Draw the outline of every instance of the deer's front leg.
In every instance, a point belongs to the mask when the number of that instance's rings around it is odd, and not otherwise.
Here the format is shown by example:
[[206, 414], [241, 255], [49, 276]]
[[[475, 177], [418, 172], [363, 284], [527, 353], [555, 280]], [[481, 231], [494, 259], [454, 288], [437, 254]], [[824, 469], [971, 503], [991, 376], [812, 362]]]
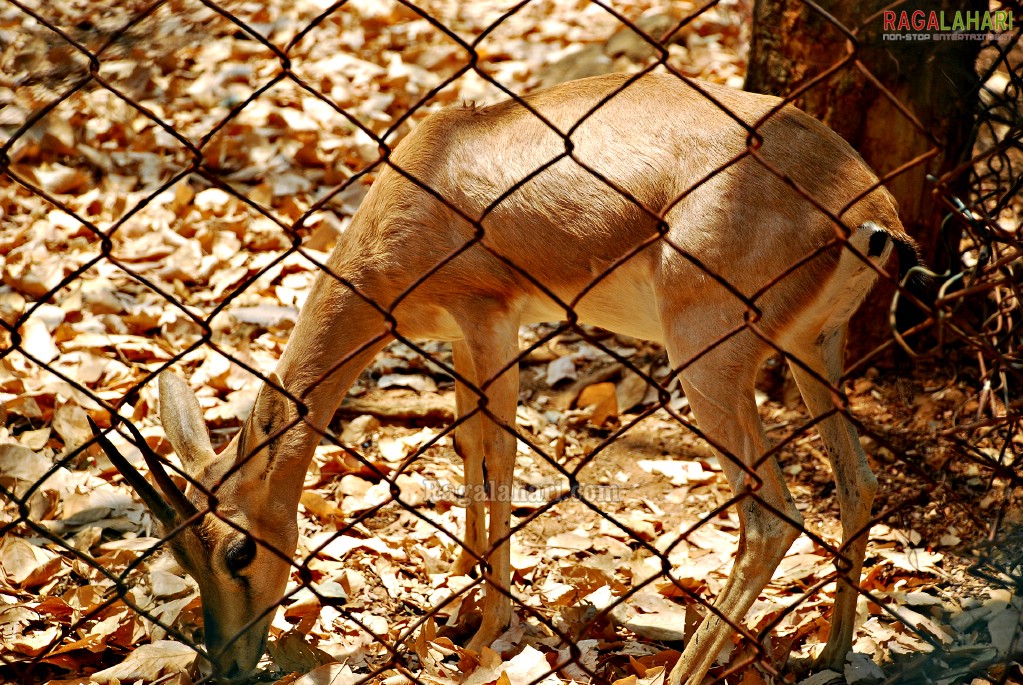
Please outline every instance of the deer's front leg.
[[465, 417], [471, 412], [476, 412], [455, 428], [455, 450], [463, 460], [465, 494], [467, 503], [465, 515], [465, 535], [462, 541], [463, 546], [451, 568], [451, 573], [455, 575], [467, 575], [479, 563], [486, 551], [485, 498], [483, 461], [484, 453], [482, 412], [478, 411], [479, 403], [479, 385], [469, 349], [465, 341], [455, 341], [452, 345], [455, 372], [475, 387], [471, 388], [456, 379], [455, 391], [457, 417]]
[[[510, 549], [511, 492], [516, 448], [514, 431], [519, 379], [517, 358], [518, 352], [518, 317], [505, 312], [488, 311], [480, 306], [471, 316], [459, 322], [465, 336], [465, 348], [468, 352], [480, 386], [486, 397], [485, 407], [480, 414], [483, 454], [486, 461], [487, 480], [484, 491], [490, 503], [489, 538], [483, 556], [484, 562], [485, 595], [481, 628], [467, 646], [476, 651], [493, 642], [509, 625], [512, 615]], [[478, 523], [482, 520], [482, 502], [473, 516]], [[482, 464], [477, 474], [482, 482]], [[467, 484], [470, 478], [467, 461]]]

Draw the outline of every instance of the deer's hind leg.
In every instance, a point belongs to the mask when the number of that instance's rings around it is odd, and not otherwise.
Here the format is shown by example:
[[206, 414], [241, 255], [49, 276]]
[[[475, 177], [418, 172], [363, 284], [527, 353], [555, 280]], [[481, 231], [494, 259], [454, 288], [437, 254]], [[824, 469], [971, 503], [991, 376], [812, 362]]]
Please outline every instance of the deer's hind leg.
[[812, 371], [794, 361], [788, 362], [805, 403], [814, 417], [826, 417], [817, 422], [817, 428], [826, 446], [835, 479], [844, 537], [837, 562], [839, 577], [831, 630], [827, 645], [817, 661], [820, 665], [841, 671], [847, 654], [851, 648], [859, 584], [867, 543], [872, 504], [879, 484], [870, 468], [853, 424], [845, 414], [838, 387], [842, 375], [844, 344], [847, 325], [843, 324], [826, 331], [807, 344], [792, 350], [792, 356]]
[[[723, 470], [734, 493], [742, 496], [737, 504], [740, 520], [740, 540], [736, 560], [725, 587], [714, 602], [713, 609], [698, 628], [669, 677], [669, 685], [698, 685], [773, 574], [784, 555], [800, 532], [801, 517], [785, 484], [780, 466], [774, 457], [763, 459], [768, 443], [754, 399], [754, 382], [758, 367], [769, 351], [768, 347], [751, 333], [745, 332], [725, 340], [694, 362], [688, 363], [703, 347], [687, 343], [682, 336], [693, 331], [679, 325], [667, 341], [669, 356], [675, 368], [686, 366], [680, 373], [680, 379], [699, 429], [718, 451]], [[711, 336], [701, 336], [706, 340], [716, 340]]]

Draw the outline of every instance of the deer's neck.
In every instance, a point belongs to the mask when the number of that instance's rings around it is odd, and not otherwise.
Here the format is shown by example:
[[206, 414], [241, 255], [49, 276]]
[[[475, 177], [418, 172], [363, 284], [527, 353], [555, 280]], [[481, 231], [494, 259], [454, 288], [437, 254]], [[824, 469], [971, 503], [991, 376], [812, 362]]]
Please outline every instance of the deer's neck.
[[[288, 452], [298, 458], [289, 460], [288, 468], [305, 471], [316, 447], [345, 394], [374, 355], [390, 340], [383, 318], [378, 311], [327, 274], [320, 274], [302, 311], [296, 326], [275, 371], [285, 389], [306, 408], [304, 420], [298, 421], [286, 436]], [[294, 406], [290, 401], [289, 419], [295, 419]]]

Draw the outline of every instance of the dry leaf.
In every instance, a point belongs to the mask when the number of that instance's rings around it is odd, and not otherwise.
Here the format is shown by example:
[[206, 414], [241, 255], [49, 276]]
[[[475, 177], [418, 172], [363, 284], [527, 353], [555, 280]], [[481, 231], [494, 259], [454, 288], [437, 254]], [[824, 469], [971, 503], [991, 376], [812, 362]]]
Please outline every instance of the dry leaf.
[[0, 568], [8, 581], [25, 589], [32, 588], [47, 582], [65, 565], [61, 556], [13, 535], [5, 535], [0, 550]]
[[553, 387], [560, 382], [564, 380], [573, 380], [577, 378], [575, 359], [575, 355], [566, 355], [555, 360], [548, 365], [545, 379], [548, 386]]
[[354, 685], [366, 677], [354, 673], [348, 664], [336, 663], [328, 663], [315, 668], [294, 681], [293, 685]]
[[589, 535], [585, 530], [577, 529], [563, 533], [550, 537], [547, 541], [548, 555], [554, 558], [558, 558], [591, 549], [593, 544], [593, 537]]
[[580, 394], [576, 402], [577, 407], [593, 407], [589, 419], [592, 424], [598, 427], [602, 427], [608, 422], [617, 418], [618, 408], [615, 384], [609, 382], [592, 384], [585, 388]]
[[186, 671], [196, 658], [197, 652], [192, 648], [177, 641], [160, 640], [142, 645], [133, 650], [123, 662], [114, 666], [92, 674], [91, 681], [103, 685], [119, 685], [120, 682], [138, 680], [151, 682], [167, 674]]
[[[625, 412], [642, 403], [648, 391], [651, 387], [645, 379], [638, 374], [631, 371], [626, 371], [621, 380], [616, 387], [616, 396], [619, 409], [623, 412]], [[650, 368], [645, 370], [649, 376]]]
[[60, 636], [61, 628], [55, 624], [41, 630], [34, 630], [25, 634], [15, 636], [9, 643], [11, 650], [30, 657], [38, 656], [46, 651], [54, 642]]
[[50, 332], [44, 322], [36, 316], [27, 321], [21, 329], [22, 341], [21, 346], [23, 350], [41, 363], [51, 362], [60, 355], [60, 350], [54, 342]]
[[543, 653], [528, 645], [521, 652], [510, 660], [493, 667], [492, 661], [485, 662], [481, 661], [480, 667], [467, 678], [463, 685], [482, 685], [495, 681], [502, 685], [529, 685], [533, 683], [558, 683], [557, 679], [552, 676], [542, 677], [550, 671], [550, 667]]
[[922, 572], [942, 576], [943, 572], [935, 565], [944, 558], [943, 554], [918, 548], [912, 548], [902, 551], [883, 549], [876, 550], [878, 554], [888, 560], [895, 566], [900, 569], [914, 574]]
[[840, 674], [831, 670], [825, 669], [814, 674], [798, 683], [797, 685], [827, 685], [836, 681], [842, 678], [842, 674]]
[[677, 460], [638, 460], [637, 465], [648, 473], [656, 473], [664, 475], [670, 478], [673, 485], [678, 486], [707, 483], [715, 480], [717, 476], [715, 472], [705, 470], [701, 462], [697, 461]]
[[855, 685], [858, 683], [872, 683], [879, 682], [885, 679], [885, 674], [877, 664], [868, 656], [864, 654], [854, 653], [850, 653], [847, 658], [844, 670], [844, 674], [846, 681], [849, 685]]

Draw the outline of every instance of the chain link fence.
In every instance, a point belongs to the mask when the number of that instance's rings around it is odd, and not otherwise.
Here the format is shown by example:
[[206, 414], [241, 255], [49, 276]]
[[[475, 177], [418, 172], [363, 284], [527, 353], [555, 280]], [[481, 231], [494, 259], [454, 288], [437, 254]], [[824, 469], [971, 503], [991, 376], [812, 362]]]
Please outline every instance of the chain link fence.
[[[711, 681], [748, 684], [804, 680], [828, 639], [837, 584], [849, 575], [831, 470], [815, 426], [779, 356], [762, 368], [755, 401], [773, 447], [742, 471], [751, 489], [732, 493], [722, 472], [736, 456], [712, 450], [678, 383], [680, 372], [740, 334], [753, 333], [780, 354], [784, 347], [761, 331], [759, 299], [826, 249], [849, 244], [850, 226], [810, 254], [797, 254], [751, 298], [666, 237], [666, 215], [581, 159], [564, 133], [565, 154], [514, 180], [481, 213], [498, 212], [554, 163], [579, 165], [658, 229], [593, 276], [573, 301], [555, 296], [544, 277], [503, 256], [507, 271], [552, 299], [567, 322], [524, 326], [515, 366], [521, 379], [516, 416], [503, 419], [479, 401], [495, 384], [472, 382], [449, 345], [408, 338], [395, 323], [397, 306], [473, 248], [487, 247], [487, 224], [392, 157], [395, 146], [433, 111], [515, 100], [551, 131], [563, 131], [521, 97], [532, 88], [611, 71], [625, 71], [616, 94], [650, 71], [741, 86], [752, 7], [742, 1], [705, 6], [552, 1], [519, 3], [395, 2], [222, 3], [176, 0], [98, 5], [10, 1], [0, 12], [2, 59], [0, 289], [0, 492], [4, 500], [0, 595], [0, 680], [7, 682], [211, 682], [197, 663], [211, 637], [196, 583], [166, 551], [193, 529], [253, 535], [262, 555], [270, 549], [259, 532], [288, 525], [291, 511], [244, 529], [229, 516], [239, 492], [211, 490], [170, 446], [158, 416], [157, 376], [172, 368], [190, 381], [217, 450], [238, 434], [254, 407], [314, 429], [319, 443], [299, 489], [298, 546], [278, 613], [263, 613], [271, 638], [257, 680], [312, 683], [660, 682], [723, 592], [741, 540], [739, 509], [759, 501], [760, 465], [777, 455], [802, 519], [801, 534], [710, 668]], [[973, 156], [937, 185], [953, 267], [936, 277], [937, 297], [918, 330], [877, 342], [917, 360], [912, 375], [898, 380], [878, 354], [832, 391], [855, 426], [880, 482], [856, 604], [854, 653], [838, 673], [816, 672], [808, 683], [1019, 681], [1020, 565], [1018, 494], [1021, 455], [1019, 217], [1022, 51], [1018, 27], [984, 43], [978, 69], [982, 95]], [[377, 336], [314, 374], [310, 394], [256, 395], [263, 383], [288, 391], [272, 373], [320, 272], [360, 298], [364, 287], [327, 256], [384, 170], [401, 175], [471, 225], [470, 237], [385, 302], [363, 299], [382, 320]], [[649, 245], [667, 246], [744, 304], [735, 329], [672, 364], [660, 345], [580, 323], [583, 297]], [[516, 439], [517, 459], [510, 493], [479, 492], [459, 456], [475, 427], [492, 418]], [[487, 582], [490, 553], [467, 542], [466, 511], [488, 497], [512, 508], [511, 589]], [[135, 493], [148, 487], [131, 469], [146, 473], [164, 493], [187, 487], [206, 496], [190, 518], [164, 529]], [[334, 418], [318, 424], [310, 397], [360, 354], [368, 364]], [[486, 616], [487, 588], [512, 597], [512, 622], [486, 650], [465, 647]], [[674, 205], [741, 160], [770, 162], [752, 144], [667, 205]], [[828, 201], [789, 183], [791, 196], [827, 212]], [[965, 174], [970, 192], [960, 198], [949, 190]], [[735, 121], [755, 142], [759, 126]], [[275, 450], [269, 429], [258, 447]], [[1021, 19], [1017, 4], [997, 7]]]

